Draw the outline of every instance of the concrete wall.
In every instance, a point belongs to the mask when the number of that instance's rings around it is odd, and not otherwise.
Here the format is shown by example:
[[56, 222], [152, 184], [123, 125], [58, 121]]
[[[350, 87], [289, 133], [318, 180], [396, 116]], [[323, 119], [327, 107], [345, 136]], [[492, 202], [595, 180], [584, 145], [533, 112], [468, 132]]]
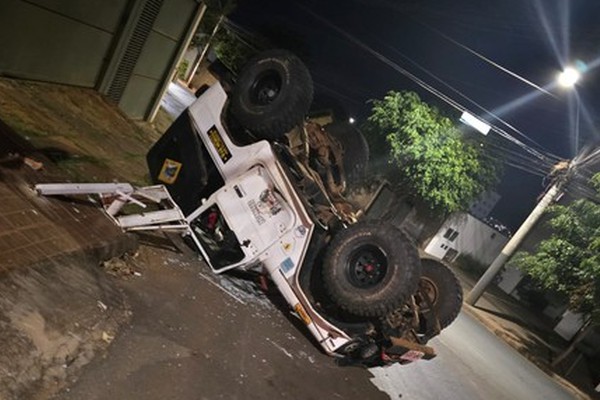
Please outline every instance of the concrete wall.
[[94, 87], [101, 73], [112, 43], [129, 0], [1, 0], [0, 5], [0, 74], [27, 79], [47, 81], [87, 87]]
[[[468, 254], [484, 265], [489, 265], [500, 252], [504, 245], [508, 242], [508, 238], [494, 229], [470, 215], [460, 213], [448, 218], [437, 233], [430, 241], [425, 248], [425, 252], [439, 259], [443, 259], [448, 252], [457, 252], [457, 256], [461, 254]], [[444, 237], [450, 228], [458, 234], [454, 236]]]
[[203, 5], [195, 0], [0, 0], [0, 75], [86, 87], [95, 88], [115, 102], [133, 119], [148, 119], [156, 109], [162, 95], [202, 15]]
[[159, 95], [164, 85], [165, 80], [170, 80], [175, 66], [184, 53], [182, 46], [190, 29], [199, 7], [198, 3], [193, 0], [165, 0], [155, 21], [148, 37], [140, 54], [139, 58], [128, 83], [119, 102], [120, 107], [130, 116], [141, 119], [148, 118], [154, 103], [140, 102], [140, 98], [154, 98]]
[[500, 274], [500, 282], [498, 283], [498, 287], [508, 294], [512, 293], [518, 285], [524, 276], [524, 275], [521, 271], [510, 266], [506, 266], [504, 271]]

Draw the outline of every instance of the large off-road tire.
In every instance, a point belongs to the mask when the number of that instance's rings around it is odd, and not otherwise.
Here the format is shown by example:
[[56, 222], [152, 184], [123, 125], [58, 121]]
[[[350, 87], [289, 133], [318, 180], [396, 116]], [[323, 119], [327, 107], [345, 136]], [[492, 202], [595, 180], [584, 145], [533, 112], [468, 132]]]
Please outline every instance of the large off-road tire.
[[383, 316], [403, 305], [416, 290], [420, 275], [420, 260], [416, 248], [402, 231], [390, 224], [379, 221], [364, 221], [351, 226], [341, 232], [332, 240], [326, 253], [323, 268], [324, 285], [332, 300], [342, 309], [354, 315], [369, 317], [378, 317]]
[[[419, 284], [420, 292], [426, 294], [438, 318], [440, 324], [439, 328], [443, 329], [451, 324], [457, 317], [461, 309], [463, 298], [462, 288], [454, 273], [448, 267], [438, 260], [425, 258], [421, 260], [422, 273]], [[423, 302], [419, 302], [423, 312], [423, 307], [428, 307]]]
[[343, 164], [347, 182], [352, 185], [360, 181], [364, 176], [366, 170], [369, 157], [369, 149], [367, 141], [361, 132], [353, 125], [348, 122], [334, 122], [325, 126], [325, 130], [338, 141], [342, 144], [344, 153], [343, 158]]
[[231, 98], [231, 110], [233, 115], [243, 127], [247, 128], [258, 137], [271, 140], [279, 139], [296, 125], [302, 122], [309, 109], [313, 95], [313, 84], [309, 71], [299, 58], [288, 51], [280, 50], [272, 50], [260, 54], [248, 62], [239, 76]]

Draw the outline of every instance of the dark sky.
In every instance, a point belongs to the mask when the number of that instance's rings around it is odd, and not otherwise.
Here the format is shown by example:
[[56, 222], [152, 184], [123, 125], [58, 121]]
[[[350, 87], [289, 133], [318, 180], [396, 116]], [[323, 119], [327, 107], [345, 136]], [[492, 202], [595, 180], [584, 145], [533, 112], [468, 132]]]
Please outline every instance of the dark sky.
[[[600, 105], [600, 80], [594, 64], [600, 56], [600, 0], [364, 0], [326, 1], [310, 0], [238, 0], [238, 7], [230, 19], [248, 30], [269, 36], [276, 43], [280, 41], [293, 43], [313, 74], [317, 99], [338, 102], [359, 121], [369, 115], [368, 99], [380, 98], [389, 90], [415, 90], [424, 99], [439, 106], [458, 119], [459, 113], [374, 56], [375, 51], [455, 100], [472, 112], [483, 115], [478, 105], [492, 111], [518, 129], [519, 134], [496, 120], [494, 124], [529, 145], [564, 158], [573, 158], [575, 136], [569, 121], [569, 109], [576, 110], [573, 94], [551, 85], [558, 71], [575, 60], [582, 60], [589, 68], [576, 88], [581, 102], [580, 143], [587, 143], [599, 139], [595, 111]], [[512, 228], [516, 228], [534, 206], [536, 197], [543, 189], [541, 176], [508, 166], [503, 181], [497, 190], [504, 196], [492, 214]], [[476, 56], [463, 47], [471, 49], [525, 79], [547, 89], [553, 95], [545, 94]], [[512, 152], [527, 154], [497, 137], [490, 140]], [[514, 105], [513, 101], [533, 93], [534, 99]], [[530, 169], [535, 170], [536, 164], [529, 160]], [[354, 39], [364, 44], [370, 51], [357, 44]], [[472, 99], [477, 106], [459, 95]], [[451, 85], [456, 92], [444, 85]]]

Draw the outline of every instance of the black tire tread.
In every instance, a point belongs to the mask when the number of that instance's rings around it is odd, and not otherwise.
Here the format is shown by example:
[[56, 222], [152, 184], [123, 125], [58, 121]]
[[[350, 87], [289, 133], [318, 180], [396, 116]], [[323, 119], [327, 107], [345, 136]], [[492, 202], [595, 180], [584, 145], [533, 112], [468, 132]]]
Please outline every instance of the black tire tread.
[[[384, 316], [403, 305], [416, 291], [420, 275], [420, 261], [418, 253], [411, 241], [402, 231], [390, 224], [382, 221], [362, 221], [338, 233], [329, 246], [325, 256], [323, 272], [324, 286], [332, 300], [342, 309], [354, 315], [368, 317], [379, 317]], [[388, 246], [387, 251], [403, 252], [402, 265], [393, 266], [397, 271], [402, 273], [402, 284], [395, 288], [389, 286], [383, 289], [384, 295], [374, 296], [379, 298], [369, 300], [365, 295], [361, 296], [360, 289], [353, 295], [339, 285], [337, 281], [339, 272], [336, 268], [336, 263], [342, 262], [343, 254], [349, 245], [359, 237], [367, 235]]]
[[438, 285], [445, 289], [441, 294], [438, 302], [435, 306], [441, 330], [446, 328], [456, 319], [460, 312], [463, 301], [463, 292], [459, 281], [456, 276], [449, 267], [439, 260], [425, 258], [421, 260], [422, 276], [427, 277], [433, 280], [437, 281]]
[[[271, 50], [260, 54], [249, 61], [242, 71], [238, 79], [238, 83], [234, 89], [231, 104], [233, 115], [243, 126], [253, 132], [256, 136], [270, 140], [277, 140], [294, 127], [302, 122], [312, 102], [313, 92], [312, 78], [307, 68], [297, 56], [285, 50]], [[274, 108], [275, 112], [266, 109], [259, 113], [252, 110], [243, 101], [243, 95], [244, 85], [239, 83], [252, 80], [255, 69], [262, 60], [277, 59], [284, 65], [289, 75], [289, 85], [285, 90], [289, 92], [287, 101]]]
[[342, 144], [344, 152], [343, 162], [347, 181], [350, 185], [359, 182], [364, 176], [368, 164], [369, 156], [369, 149], [368, 144], [364, 136], [356, 126], [348, 122], [340, 121], [327, 124], [324, 129], [332, 136]]

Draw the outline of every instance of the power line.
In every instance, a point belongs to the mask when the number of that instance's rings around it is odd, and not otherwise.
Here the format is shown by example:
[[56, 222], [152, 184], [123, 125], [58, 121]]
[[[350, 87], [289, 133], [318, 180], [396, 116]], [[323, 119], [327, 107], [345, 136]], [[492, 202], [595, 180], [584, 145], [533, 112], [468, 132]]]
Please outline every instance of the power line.
[[396, 53], [407, 61], [414, 65], [428, 75], [452, 91], [472, 104], [477, 108], [501, 123], [524, 138], [537, 146], [547, 152], [547, 150], [540, 144], [526, 135], [516, 127], [478, 103], [445, 81], [440, 78], [418, 63], [402, 53], [388, 45], [388, 49]]
[[[417, 84], [427, 91], [436, 96], [460, 112], [468, 110], [459, 103], [424, 81], [404, 68], [395, 63], [385, 56], [364, 43], [346, 31], [317, 14], [313, 11], [300, 4], [296, 3], [298, 7], [348, 40], [363, 50], [367, 52], [391, 68], [400, 73]], [[556, 156], [543, 154], [539, 151], [528, 146], [497, 126], [491, 125], [491, 130], [541, 160], [549, 162], [553, 159], [561, 159]], [[490, 111], [486, 111], [491, 115], [493, 115]]]
[[551, 169], [553, 164], [542, 162], [538, 160], [533, 159], [524, 155], [511, 150], [493, 143], [487, 143], [488, 153], [498, 155], [502, 157], [507, 161], [518, 163], [523, 166], [532, 171], [542, 172], [546, 175]]
[[443, 38], [473, 55], [485, 62], [531, 87], [532, 87], [554, 98], [557, 97], [544, 88], [530, 81], [506, 68], [480, 53], [461, 43], [439, 30], [419, 20], [413, 16], [407, 16], [414, 21], [422, 25], [441, 36]]

